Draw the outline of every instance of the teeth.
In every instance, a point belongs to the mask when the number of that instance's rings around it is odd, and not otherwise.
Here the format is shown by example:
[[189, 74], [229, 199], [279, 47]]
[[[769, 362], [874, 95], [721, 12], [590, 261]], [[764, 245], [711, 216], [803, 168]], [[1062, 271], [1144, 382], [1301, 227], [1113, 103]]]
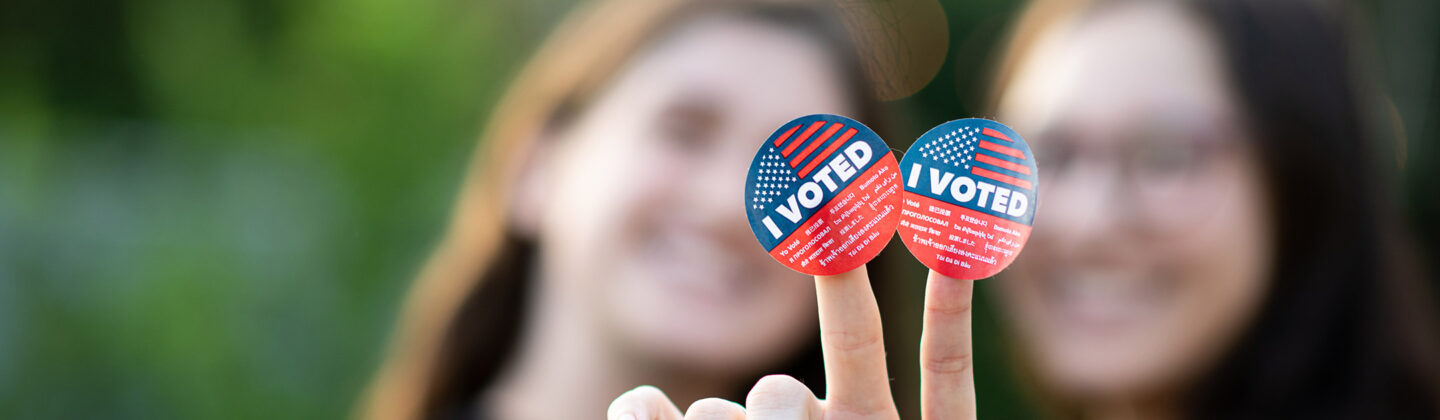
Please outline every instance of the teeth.
[[720, 277], [728, 277], [729, 272], [740, 264], [725, 250], [717, 246], [711, 241], [687, 235], [683, 235], [670, 241], [679, 260], [684, 262], [688, 269], [706, 273], [725, 274]]
[[664, 259], [658, 263], [669, 267], [673, 280], [689, 284], [700, 290], [705, 290], [720, 296], [730, 295], [736, 292], [737, 285], [735, 279], [739, 276], [742, 265], [732, 252], [708, 239], [691, 235], [673, 234], [667, 235], [656, 243], [660, 246], [659, 254]]
[[1142, 291], [1143, 285], [1114, 273], [1089, 272], [1055, 279], [1052, 284], [1057, 291], [1058, 304], [1064, 316], [1074, 321], [1108, 323], [1135, 321], [1149, 315], [1155, 304]]

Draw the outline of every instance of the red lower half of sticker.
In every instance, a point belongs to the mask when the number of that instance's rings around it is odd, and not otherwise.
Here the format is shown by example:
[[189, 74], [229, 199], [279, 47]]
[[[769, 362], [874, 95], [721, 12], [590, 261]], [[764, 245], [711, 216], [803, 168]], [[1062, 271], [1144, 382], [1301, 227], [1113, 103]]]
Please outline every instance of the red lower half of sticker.
[[855, 269], [874, 258], [888, 243], [899, 220], [901, 188], [897, 162], [894, 157], [886, 153], [880, 160], [858, 176], [857, 180], [845, 187], [808, 220], [770, 251], [772, 257], [794, 270], [813, 275], [835, 275]]
[[912, 254], [925, 265], [945, 276], [957, 279], [975, 280], [991, 277], [1009, 265], [1019, 253], [1030, 233], [1031, 227], [1026, 225], [917, 194], [905, 194], [898, 231], [903, 241]]

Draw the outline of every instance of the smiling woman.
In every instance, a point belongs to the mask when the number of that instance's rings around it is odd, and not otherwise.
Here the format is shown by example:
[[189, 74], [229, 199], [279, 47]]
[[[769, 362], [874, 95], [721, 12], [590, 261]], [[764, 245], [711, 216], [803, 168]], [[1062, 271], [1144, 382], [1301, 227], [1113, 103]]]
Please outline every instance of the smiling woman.
[[587, 418], [599, 415], [614, 396], [641, 384], [662, 385], [681, 401], [705, 395], [736, 396], [765, 372], [784, 372], [822, 388], [811, 281], [773, 262], [753, 240], [741, 210], [740, 183], [754, 146], [779, 124], [796, 116], [822, 112], [848, 115], [878, 124], [877, 106], [838, 12], [820, 2], [630, 0], [595, 3], [567, 20], [525, 67], [491, 117], [446, 236], [412, 289], [389, 357], [371, 389], [364, 410], [370, 418]]
[[1321, 2], [1256, 2], [1241, 0], [1152, 1], [1036, 1], [1020, 20], [1000, 70], [995, 98], [999, 116], [1032, 136], [1044, 187], [1030, 245], [998, 287], [1023, 357], [1049, 407], [1064, 416], [1104, 418], [1433, 418], [1440, 414], [1440, 386], [1430, 294], [1397, 255], [1400, 243], [1383, 186], [1385, 169], [1365, 120], [1370, 99], [1355, 73], [1339, 6]]

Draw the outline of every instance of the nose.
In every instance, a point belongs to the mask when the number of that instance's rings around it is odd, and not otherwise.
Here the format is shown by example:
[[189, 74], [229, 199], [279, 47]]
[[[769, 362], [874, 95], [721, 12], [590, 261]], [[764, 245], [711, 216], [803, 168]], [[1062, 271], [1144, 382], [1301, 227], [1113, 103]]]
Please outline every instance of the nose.
[[749, 162], [743, 158], [715, 152], [699, 160], [692, 166], [686, 192], [682, 197], [687, 219], [695, 226], [728, 246], [743, 247], [748, 245], [758, 248], [753, 239], [745, 213], [744, 196], [746, 175]]

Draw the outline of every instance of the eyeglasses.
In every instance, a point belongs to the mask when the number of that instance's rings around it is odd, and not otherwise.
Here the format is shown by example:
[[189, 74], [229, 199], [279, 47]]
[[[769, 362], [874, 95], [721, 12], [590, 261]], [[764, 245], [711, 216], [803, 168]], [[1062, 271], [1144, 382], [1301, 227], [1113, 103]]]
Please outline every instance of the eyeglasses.
[[1243, 133], [1233, 125], [1180, 120], [1152, 119], [1128, 128], [1106, 133], [1106, 137], [1075, 131], [1050, 130], [1032, 141], [1040, 173], [1039, 196], [1043, 205], [1064, 205], [1050, 201], [1068, 194], [1114, 194], [1109, 199], [1124, 200], [1114, 204], [1128, 207], [1138, 218], [1134, 221], [1152, 228], [1176, 229], [1196, 225], [1215, 209], [1220, 200], [1230, 199], [1229, 187], [1238, 173]]

